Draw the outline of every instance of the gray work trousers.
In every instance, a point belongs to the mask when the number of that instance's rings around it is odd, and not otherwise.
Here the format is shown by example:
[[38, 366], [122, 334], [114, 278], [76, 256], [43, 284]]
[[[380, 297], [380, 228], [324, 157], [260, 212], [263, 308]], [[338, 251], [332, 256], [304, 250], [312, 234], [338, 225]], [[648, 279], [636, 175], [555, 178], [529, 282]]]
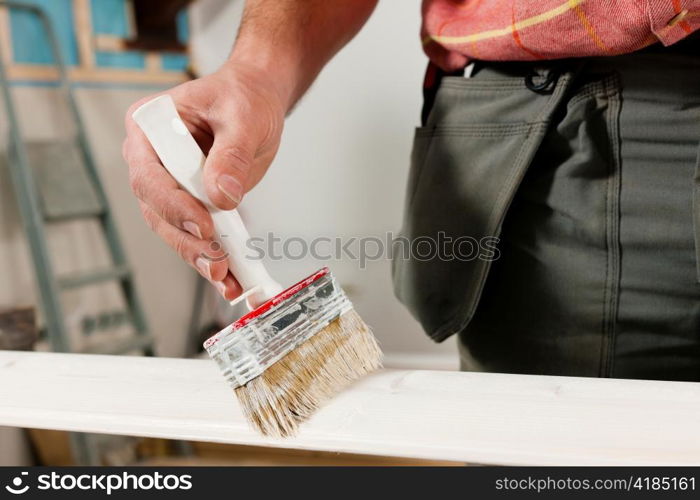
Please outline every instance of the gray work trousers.
[[[670, 47], [655, 46], [636, 53], [612, 57], [528, 63], [477, 63], [473, 77], [447, 76], [441, 80], [425, 124], [415, 132], [402, 235], [411, 242], [452, 239], [452, 255], [394, 256], [393, 274], [396, 293], [436, 342], [457, 333], [463, 370], [518, 373], [700, 381], [700, 177], [697, 157], [700, 143], [700, 40], [697, 36]], [[455, 239], [471, 252], [455, 252]]]

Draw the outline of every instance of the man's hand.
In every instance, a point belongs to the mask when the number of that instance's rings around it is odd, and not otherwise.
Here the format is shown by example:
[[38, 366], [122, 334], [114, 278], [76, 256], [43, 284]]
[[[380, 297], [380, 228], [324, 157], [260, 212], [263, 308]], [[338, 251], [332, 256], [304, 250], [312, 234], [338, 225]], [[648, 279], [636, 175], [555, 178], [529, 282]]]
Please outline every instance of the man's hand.
[[[204, 168], [204, 181], [207, 194], [212, 202], [221, 209], [233, 209], [239, 204], [244, 194], [261, 179], [278, 149], [286, 107], [279, 92], [266, 78], [262, 78], [258, 68], [230, 62], [212, 75], [185, 83], [168, 91], [173, 98], [184, 122], [207, 156]], [[182, 189], [164, 168], [142, 132], [131, 117], [134, 109], [156, 96], [149, 96], [131, 106], [126, 117], [127, 136], [123, 148], [123, 155], [128, 164], [131, 188], [139, 200], [143, 215], [149, 226], [203, 276], [214, 284], [226, 299], [231, 300], [241, 293], [240, 287], [228, 271], [226, 259], [217, 260], [222, 254], [210, 215], [201, 203]]]
[[[183, 120], [207, 156], [204, 168], [204, 184], [210, 200], [220, 209], [233, 209], [239, 204], [243, 195], [261, 179], [277, 151], [285, 115], [311, 84], [328, 60], [357, 33], [375, 7], [376, 0], [248, 0], [236, 43], [228, 62], [215, 74], [186, 83], [169, 90]], [[226, 259], [217, 260], [222, 256], [211, 218], [203, 205], [179, 187], [163, 166], [131, 116], [136, 107], [156, 96], [151, 96], [134, 104], [126, 114], [127, 137], [122, 151], [129, 166], [131, 187], [139, 200], [144, 217], [151, 228], [178, 252], [180, 256], [214, 284], [229, 301], [241, 293], [240, 286], [228, 271]]]

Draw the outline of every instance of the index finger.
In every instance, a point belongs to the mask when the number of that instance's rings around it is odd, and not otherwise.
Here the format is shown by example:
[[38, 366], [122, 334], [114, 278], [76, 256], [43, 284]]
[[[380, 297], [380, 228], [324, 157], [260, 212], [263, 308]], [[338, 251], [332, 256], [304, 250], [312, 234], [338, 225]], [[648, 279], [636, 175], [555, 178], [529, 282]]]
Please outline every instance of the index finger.
[[[162, 218], [174, 226], [189, 232], [200, 238], [209, 239], [215, 237], [213, 223], [209, 214], [203, 204], [181, 188], [177, 182], [161, 163], [159, 158], [145, 135], [135, 122], [127, 118], [128, 134], [124, 144], [122, 153], [129, 166], [129, 177], [132, 190], [136, 196], [150, 207]], [[196, 226], [195, 230], [191, 231], [188, 226]]]

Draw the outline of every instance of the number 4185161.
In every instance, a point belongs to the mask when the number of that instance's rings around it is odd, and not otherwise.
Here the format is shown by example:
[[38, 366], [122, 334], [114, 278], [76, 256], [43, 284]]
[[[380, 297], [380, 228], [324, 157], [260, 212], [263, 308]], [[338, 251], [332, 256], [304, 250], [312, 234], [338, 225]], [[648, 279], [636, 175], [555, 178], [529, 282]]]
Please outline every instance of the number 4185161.
[[695, 490], [695, 477], [637, 477], [632, 486], [633, 489], [652, 491], [667, 491], [671, 490], [678, 491]]

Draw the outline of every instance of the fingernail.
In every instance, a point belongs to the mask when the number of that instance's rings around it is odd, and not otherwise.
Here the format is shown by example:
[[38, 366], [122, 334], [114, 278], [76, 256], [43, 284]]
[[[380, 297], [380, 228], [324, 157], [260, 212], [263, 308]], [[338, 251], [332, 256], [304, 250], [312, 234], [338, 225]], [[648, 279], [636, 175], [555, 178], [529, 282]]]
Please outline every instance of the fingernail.
[[198, 257], [195, 262], [196, 267], [209, 279], [211, 279], [211, 274], [210, 261], [202, 257]]
[[236, 204], [239, 204], [243, 196], [243, 188], [239, 181], [235, 177], [226, 174], [219, 176], [217, 181], [217, 185], [224, 195]]
[[225, 298], [226, 288], [225, 284], [223, 282], [219, 281], [215, 282], [214, 283], [214, 284], [216, 288], [223, 297]]
[[185, 221], [184, 223], [183, 221], [183, 226], [184, 230], [185, 230], [194, 236], [198, 238], [202, 239], [202, 235], [199, 226], [195, 223], [191, 221]]

